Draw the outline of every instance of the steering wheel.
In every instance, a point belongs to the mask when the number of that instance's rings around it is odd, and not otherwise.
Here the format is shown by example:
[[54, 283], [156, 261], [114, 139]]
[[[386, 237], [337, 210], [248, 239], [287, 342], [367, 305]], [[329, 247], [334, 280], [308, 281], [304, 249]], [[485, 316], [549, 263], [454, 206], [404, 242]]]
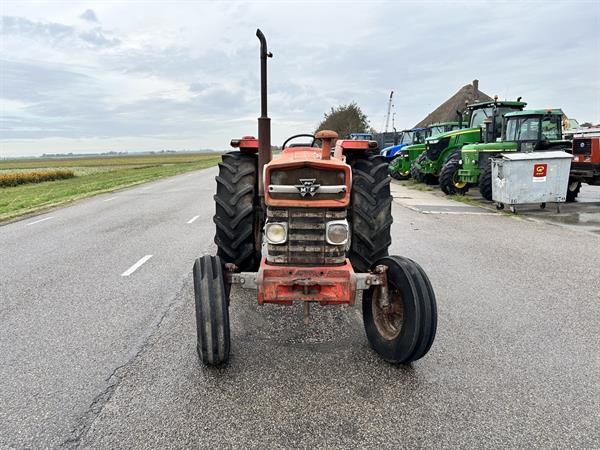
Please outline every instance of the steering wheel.
[[286, 148], [286, 144], [288, 144], [288, 142], [299, 137], [307, 137], [312, 138], [312, 142], [310, 143], [310, 147], [313, 147], [315, 143], [316, 138], [315, 137], [313, 134], [298, 134], [290, 137], [283, 143], [282, 150]]

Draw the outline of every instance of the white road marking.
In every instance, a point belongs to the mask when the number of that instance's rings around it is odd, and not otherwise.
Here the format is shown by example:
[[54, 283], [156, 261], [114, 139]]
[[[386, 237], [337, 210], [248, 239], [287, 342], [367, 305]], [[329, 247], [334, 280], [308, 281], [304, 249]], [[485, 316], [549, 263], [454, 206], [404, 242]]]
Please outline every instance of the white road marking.
[[173, 182], [176, 180], [167, 180], [166, 183], [168, 184]]
[[199, 217], [199, 215], [197, 215], [195, 216], [188, 221], [187, 220], [187, 224], [190, 224], [197, 220]]
[[30, 222], [26, 224], [27, 226], [35, 224], [52, 219], [54, 217], [45, 217], [47, 218], [40, 219], [36, 221]]
[[104, 199], [103, 202], [113, 201], [111, 200], [113, 200], [117, 198], [118, 197], [110, 197], [112, 198]]
[[124, 277], [129, 276], [133, 273], [146, 262], [154, 255], [147, 255], [143, 257], [131, 267], [120, 275]]
[[141, 190], [147, 190], [153, 187], [154, 186], [148, 186], [141, 188]]

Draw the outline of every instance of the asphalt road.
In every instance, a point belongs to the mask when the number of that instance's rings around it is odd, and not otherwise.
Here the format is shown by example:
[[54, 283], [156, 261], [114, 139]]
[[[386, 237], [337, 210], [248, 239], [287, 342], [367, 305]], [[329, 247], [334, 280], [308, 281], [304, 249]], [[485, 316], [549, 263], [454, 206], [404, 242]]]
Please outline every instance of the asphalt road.
[[394, 202], [393, 252], [419, 261], [430, 276], [438, 298], [439, 321], [437, 338], [428, 356], [408, 367], [396, 367], [379, 360], [367, 345], [359, 308], [314, 307], [311, 325], [303, 325], [301, 307], [258, 306], [250, 291], [233, 290], [230, 312], [232, 323], [232, 360], [225, 369], [205, 369], [198, 364], [195, 347], [191, 266], [196, 255], [212, 253], [214, 168], [102, 196], [0, 227], [0, 447], [121, 447], [264, 447], [598, 447], [600, 443], [600, 277], [600, 235], [508, 215], [424, 214], [403, 206], [401, 195]]

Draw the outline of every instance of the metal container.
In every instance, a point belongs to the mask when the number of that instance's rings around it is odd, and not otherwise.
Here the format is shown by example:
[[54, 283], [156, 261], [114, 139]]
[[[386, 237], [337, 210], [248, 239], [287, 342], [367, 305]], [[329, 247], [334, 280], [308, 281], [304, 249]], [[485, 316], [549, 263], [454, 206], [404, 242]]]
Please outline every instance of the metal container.
[[514, 153], [505, 153], [496, 158], [492, 158], [492, 197], [499, 207], [506, 205], [511, 205], [511, 209], [515, 212], [513, 205], [530, 204], [540, 204], [543, 208], [546, 203], [558, 203], [565, 202], [566, 198], [570, 167], [572, 155], [562, 151], [544, 151], [544, 152]]

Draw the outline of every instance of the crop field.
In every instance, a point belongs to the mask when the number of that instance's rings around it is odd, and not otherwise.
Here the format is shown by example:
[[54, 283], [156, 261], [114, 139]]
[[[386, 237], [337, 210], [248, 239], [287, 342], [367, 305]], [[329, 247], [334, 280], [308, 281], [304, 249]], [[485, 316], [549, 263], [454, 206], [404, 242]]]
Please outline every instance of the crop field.
[[57, 170], [71, 170], [75, 176], [71, 178], [9, 187], [0, 187], [0, 222], [22, 215], [38, 211], [83, 198], [156, 179], [216, 165], [220, 158], [220, 153], [168, 153], [166, 154], [122, 155], [117, 156], [19, 159], [0, 161], [0, 176], [8, 177], [17, 174], [51, 172]]

